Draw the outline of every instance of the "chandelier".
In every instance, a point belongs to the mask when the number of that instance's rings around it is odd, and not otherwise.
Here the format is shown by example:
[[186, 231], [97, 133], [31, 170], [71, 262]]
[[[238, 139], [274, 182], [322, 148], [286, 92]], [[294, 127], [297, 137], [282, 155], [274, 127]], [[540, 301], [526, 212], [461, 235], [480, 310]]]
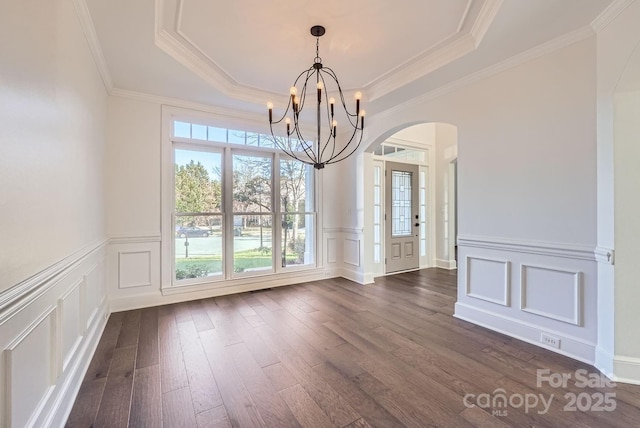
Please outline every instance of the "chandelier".
[[[323, 66], [319, 53], [319, 38], [326, 33], [323, 26], [316, 25], [310, 29], [311, 35], [316, 37], [316, 56], [311, 67], [299, 74], [290, 90], [290, 96], [286, 110], [279, 120], [273, 121], [273, 103], [267, 103], [270, 129], [275, 145], [290, 157], [321, 170], [326, 165], [339, 162], [354, 154], [360, 145], [363, 135], [365, 111], [360, 109], [361, 92], [355, 92], [355, 113], [349, 112], [338, 78], [332, 69]], [[303, 137], [302, 128], [315, 114], [317, 129], [314, 141]], [[277, 137], [274, 131], [274, 125], [284, 121], [286, 125], [286, 137]], [[305, 110], [308, 86], [310, 91], [309, 99], [316, 101], [314, 112], [312, 104]], [[345, 122], [347, 131], [343, 131], [342, 123], [338, 126], [338, 119]], [[344, 109], [335, 108], [336, 96], [339, 103]], [[315, 97], [312, 93], [315, 85]]]

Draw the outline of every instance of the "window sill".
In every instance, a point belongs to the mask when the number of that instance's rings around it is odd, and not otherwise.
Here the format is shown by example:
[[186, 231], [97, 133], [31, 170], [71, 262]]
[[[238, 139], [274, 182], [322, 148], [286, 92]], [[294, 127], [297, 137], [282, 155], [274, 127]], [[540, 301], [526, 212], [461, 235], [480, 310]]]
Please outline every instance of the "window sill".
[[318, 280], [333, 276], [331, 272], [314, 266], [312, 267], [299, 267], [293, 268], [289, 271], [275, 274], [270, 272], [260, 275], [255, 275], [225, 280], [216, 278], [203, 278], [203, 282], [186, 284], [180, 284], [161, 288], [162, 295], [173, 295], [193, 292], [214, 291], [218, 291], [217, 295], [238, 293], [305, 282]]

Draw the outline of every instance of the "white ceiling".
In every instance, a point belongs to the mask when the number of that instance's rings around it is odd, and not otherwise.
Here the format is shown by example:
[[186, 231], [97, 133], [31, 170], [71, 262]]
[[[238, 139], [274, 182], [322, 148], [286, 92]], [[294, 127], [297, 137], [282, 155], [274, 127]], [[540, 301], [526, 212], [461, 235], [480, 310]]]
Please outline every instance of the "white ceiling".
[[317, 41], [308, 31], [315, 24], [326, 26], [327, 32], [320, 40], [320, 55], [325, 66], [334, 70], [347, 90], [362, 90], [369, 112], [380, 111], [427, 91], [431, 91], [528, 50], [568, 34], [587, 34], [590, 30], [589, 24], [613, 1], [608, 0], [401, 0], [393, 2], [386, 0], [250, 0], [226, 1], [204, 0], [75, 0], [90, 14], [88, 35], [95, 29], [97, 54], [104, 59], [103, 73], [116, 89], [253, 112], [263, 111], [266, 100], [285, 96], [297, 75], [312, 65]]

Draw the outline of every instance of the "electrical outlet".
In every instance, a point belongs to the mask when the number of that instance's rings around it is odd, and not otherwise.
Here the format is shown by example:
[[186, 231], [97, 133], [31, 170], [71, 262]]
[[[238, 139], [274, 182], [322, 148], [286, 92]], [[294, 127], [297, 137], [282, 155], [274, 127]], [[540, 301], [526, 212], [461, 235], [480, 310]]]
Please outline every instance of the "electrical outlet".
[[543, 333], [541, 333], [540, 341], [544, 344], [555, 348], [560, 348], [560, 339], [557, 337], [551, 336], [547, 334]]

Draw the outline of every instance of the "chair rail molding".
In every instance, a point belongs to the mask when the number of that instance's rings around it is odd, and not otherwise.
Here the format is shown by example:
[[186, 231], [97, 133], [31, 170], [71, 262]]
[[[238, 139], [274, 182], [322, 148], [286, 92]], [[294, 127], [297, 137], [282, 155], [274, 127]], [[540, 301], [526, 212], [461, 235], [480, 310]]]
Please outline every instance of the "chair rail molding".
[[596, 261], [596, 247], [587, 245], [537, 241], [532, 241], [495, 237], [468, 235], [458, 235], [458, 245], [460, 246], [524, 253], [534, 254], [547, 256], [568, 258], [591, 261]]
[[86, 371], [101, 336], [109, 314], [109, 302], [106, 289], [106, 263], [108, 238], [105, 238], [89, 244], [1, 294], [0, 296], [0, 392], [0, 426], [27, 426], [50, 427], [63, 426], [72, 407]]

